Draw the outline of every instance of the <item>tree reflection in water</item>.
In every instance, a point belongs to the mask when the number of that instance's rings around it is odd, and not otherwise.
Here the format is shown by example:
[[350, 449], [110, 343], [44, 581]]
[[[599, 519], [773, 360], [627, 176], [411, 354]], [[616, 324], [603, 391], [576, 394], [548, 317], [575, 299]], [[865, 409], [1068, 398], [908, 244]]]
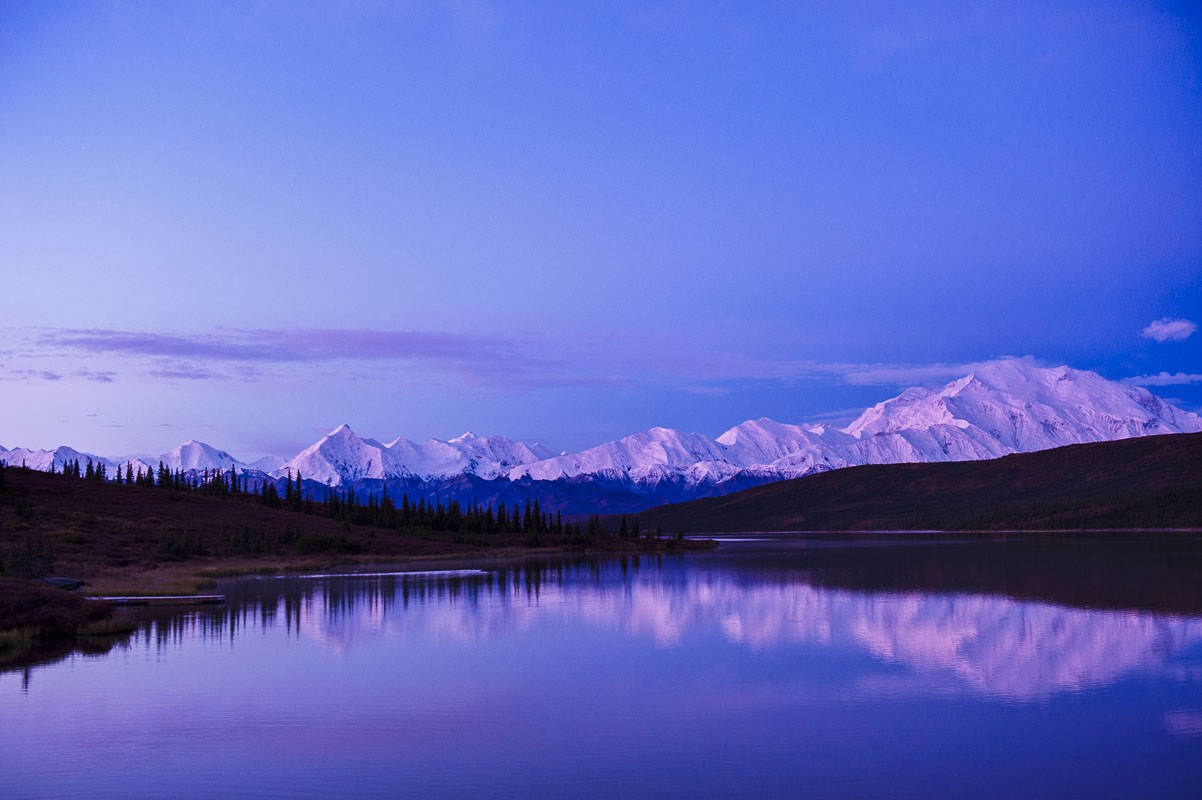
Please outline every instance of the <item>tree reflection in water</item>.
[[441, 637], [470, 642], [553, 624], [583, 625], [649, 639], [658, 647], [675, 647], [692, 637], [717, 635], [738, 646], [760, 650], [792, 646], [845, 645], [906, 668], [948, 691], [968, 691], [1023, 701], [1110, 683], [1135, 670], [1153, 669], [1202, 638], [1201, 562], [1197, 540], [1186, 537], [1132, 540], [1120, 536], [1086, 543], [1064, 537], [944, 542], [915, 538], [865, 539], [844, 536], [739, 543], [713, 554], [543, 557], [491, 563], [479, 571], [458, 565], [391, 574], [333, 575], [237, 579], [223, 584], [227, 605], [184, 610], [142, 609], [126, 612], [140, 623], [130, 639], [90, 643], [87, 649], [62, 644], [6, 668], [27, 671], [69, 657], [102, 657], [114, 647], [178, 648], [188, 638], [235, 640], [250, 633], [283, 627], [289, 637], [303, 637], [335, 652], [347, 652], [363, 637]]

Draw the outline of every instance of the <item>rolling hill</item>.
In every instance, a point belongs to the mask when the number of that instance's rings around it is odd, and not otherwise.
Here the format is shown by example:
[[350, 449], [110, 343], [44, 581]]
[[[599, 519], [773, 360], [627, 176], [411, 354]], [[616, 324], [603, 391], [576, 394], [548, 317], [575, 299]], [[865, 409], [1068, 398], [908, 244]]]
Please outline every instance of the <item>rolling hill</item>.
[[638, 514], [641, 526], [661, 526], [666, 531], [713, 532], [827, 530], [996, 530], [1202, 528], [1202, 434], [1175, 434], [1075, 445], [981, 461], [877, 465], [852, 467], [756, 487], [725, 496], [663, 506]]

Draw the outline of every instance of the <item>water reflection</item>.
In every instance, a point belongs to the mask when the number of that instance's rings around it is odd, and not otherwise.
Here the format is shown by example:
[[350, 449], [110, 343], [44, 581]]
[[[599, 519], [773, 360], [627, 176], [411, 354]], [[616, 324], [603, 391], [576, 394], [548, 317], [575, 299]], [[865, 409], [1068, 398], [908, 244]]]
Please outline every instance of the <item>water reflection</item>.
[[17, 673], [0, 671], [0, 761], [5, 798], [118, 797], [677, 797], [681, 796], [1002, 797], [1062, 796], [1195, 798], [1202, 783], [1202, 618], [1197, 561], [1180, 542], [1134, 554], [1122, 545], [1083, 549], [1032, 545], [829, 542], [808, 540], [735, 543], [714, 553], [647, 557], [541, 558], [487, 563], [423, 565], [421, 573], [239, 579], [223, 583], [229, 604], [180, 610], [129, 609], [137, 632], [105, 652], [53, 654]]
[[[1110, 684], [1130, 674], [1155, 672], [1202, 639], [1202, 615], [1135, 608], [1079, 608], [1042, 600], [1026, 600], [995, 593], [898, 589], [899, 573], [912, 588], [913, 560], [931, 558], [930, 547], [915, 553], [896, 548], [889, 558], [898, 567], [885, 591], [831, 586], [846, 582], [848, 550], [783, 551], [771, 545], [737, 552], [736, 560], [690, 556], [649, 556], [528, 559], [491, 565], [488, 569], [357, 574], [236, 580], [225, 586], [229, 605], [175, 614], [151, 608], [129, 612], [143, 622], [132, 644], [168, 649], [193, 638], [229, 640], [278, 629], [338, 655], [383, 636], [422, 644], [442, 639], [469, 644], [555, 626], [581, 626], [643, 639], [661, 649], [714, 639], [757, 652], [804, 647], [849, 649], [907, 669], [911, 684], [890, 675], [874, 692], [970, 692], [1023, 702]], [[1171, 725], [1184, 732], [1195, 729], [1195, 718], [1183, 711]], [[1062, 577], [1059, 588], [1075, 597], [1080, 591]], [[994, 559], [993, 565], [1004, 572], [1013, 566]], [[864, 675], [862, 681], [880, 681], [881, 675]], [[1078, 576], [1086, 584], [1096, 577], [1091, 573]], [[1136, 570], [1131, 580], [1147, 580]], [[863, 563], [863, 552], [850, 556]]]

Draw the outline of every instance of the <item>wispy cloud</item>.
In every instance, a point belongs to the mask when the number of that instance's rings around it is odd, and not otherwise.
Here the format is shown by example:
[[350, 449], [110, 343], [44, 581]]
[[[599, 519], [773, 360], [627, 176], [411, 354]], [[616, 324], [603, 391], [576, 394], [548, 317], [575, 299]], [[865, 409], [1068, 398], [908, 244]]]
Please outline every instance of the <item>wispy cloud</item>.
[[162, 367], [146, 371], [144, 375], [157, 378], [185, 380], [225, 380], [227, 376], [206, 368], [183, 364]]
[[1165, 317], [1159, 320], [1154, 321], [1142, 330], [1141, 335], [1146, 338], [1152, 339], [1160, 343], [1171, 341], [1184, 341], [1197, 331], [1197, 325], [1193, 322], [1186, 319]]
[[681, 389], [687, 393], [702, 396], [712, 396], [716, 397], [729, 395], [732, 391], [731, 387], [721, 386], [685, 386]]
[[114, 383], [117, 373], [113, 371], [96, 371], [84, 369], [80, 369], [73, 374], [90, 381], [105, 383]]
[[9, 369], [0, 380], [17, 381], [41, 380], [50, 381], [58, 381], [62, 379], [62, 374], [47, 370], [27, 369]]
[[1123, 379], [1125, 383], [1141, 386], [1169, 386], [1202, 383], [1202, 374], [1162, 372], [1152, 375], [1135, 376]]
[[[376, 365], [390, 364], [407, 368], [406, 379], [419, 380], [439, 375], [449, 376], [459, 385], [532, 388], [546, 384], [567, 385], [584, 381], [594, 385], [598, 379], [584, 377], [572, 368], [571, 360], [550, 355], [554, 347], [547, 342], [527, 341], [512, 336], [476, 335], [429, 331], [394, 331], [367, 329], [269, 329], [223, 330], [200, 334], [164, 333], [93, 328], [89, 329], [41, 329], [29, 341], [37, 352], [57, 356], [117, 357], [148, 361], [142, 375], [161, 379], [258, 381], [264, 377], [264, 369], [286, 369], [291, 365], [340, 362], [345, 380], [379, 377]], [[96, 380], [115, 376], [116, 372], [94, 373], [85, 377]]]
[[467, 361], [504, 357], [510, 360], [532, 360], [521, 352], [517, 343], [507, 338], [426, 331], [385, 331], [369, 329], [262, 329], [221, 331], [213, 334], [181, 335], [101, 329], [68, 329], [43, 332], [37, 339], [41, 345], [94, 353], [123, 354], [205, 360], [278, 363], [341, 360], [370, 361], [440, 360]]
[[[32, 358], [47, 357], [54, 366], [78, 358], [131, 360], [142, 377], [161, 380], [266, 382], [312, 376], [311, 365], [323, 364], [322, 373], [343, 384], [368, 383], [457, 389], [484, 389], [511, 395], [544, 389], [629, 388], [641, 385], [661, 386], [703, 396], [723, 396], [751, 384], [795, 385], [807, 382], [869, 386], [935, 385], [959, 378], [998, 360], [925, 363], [866, 363], [789, 359], [759, 359], [736, 352], [713, 351], [687, 342], [637, 339], [632, 337], [517, 334], [492, 335], [364, 329], [221, 329], [203, 333], [155, 332], [91, 329], [37, 329], [27, 336]], [[118, 373], [113, 370], [75, 369], [73, 364], [67, 371], [89, 380], [112, 381]]]
[[[869, 365], [849, 370], [844, 377], [849, 384], [881, 386], [896, 385], [918, 385], [949, 381], [966, 375], [989, 365], [991, 360], [965, 363], [940, 363], [921, 365]], [[1021, 360], [1033, 362], [1037, 361], [1029, 356]]]
[[[663, 383], [672, 383], [676, 376], [685, 376], [693, 382], [724, 381], [764, 381], [790, 384], [808, 381], [843, 383], [862, 386], [903, 386], [940, 384], [961, 377], [1001, 360], [1015, 359], [1012, 355], [974, 362], [912, 364], [828, 362], [809, 360], [766, 360], [742, 359], [732, 354], [710, 353], [689, 356], [673, 353], [665, 355], [639, 359], [634, 362], [641, 371], [660, 373]], [[1043, 363], [1030, 355], [1017, 359], [1036, 365]]]
[[819, 413], [808, 415], [801, 421], [806, 422], [824, 422], [828, 423], [849, 422], [859, 417], [865, 410], [861, 407], [856, 407]]

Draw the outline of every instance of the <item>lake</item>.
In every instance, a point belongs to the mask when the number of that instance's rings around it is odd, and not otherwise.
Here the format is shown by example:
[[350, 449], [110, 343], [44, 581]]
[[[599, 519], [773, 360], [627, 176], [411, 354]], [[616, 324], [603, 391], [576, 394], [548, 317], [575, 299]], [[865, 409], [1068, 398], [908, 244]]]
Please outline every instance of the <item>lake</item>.
[[677, 555], [546, 557], [471, 563], [427, 563], [365, 568], [366, 574], [246, 578], [223, 582], [227, 606], [128, 611], [141, 624], [133, 637], [84, 652], [52, 652], [0, 673], [0, 794], [6, 798], [101, 797], [675, 797], [682, 796], [1199, 798], [1202, 794], [1202, 544], [1194, 537], [1013, 537], [1008, 540], [833, 536], [742, 536], [712, 552]]

